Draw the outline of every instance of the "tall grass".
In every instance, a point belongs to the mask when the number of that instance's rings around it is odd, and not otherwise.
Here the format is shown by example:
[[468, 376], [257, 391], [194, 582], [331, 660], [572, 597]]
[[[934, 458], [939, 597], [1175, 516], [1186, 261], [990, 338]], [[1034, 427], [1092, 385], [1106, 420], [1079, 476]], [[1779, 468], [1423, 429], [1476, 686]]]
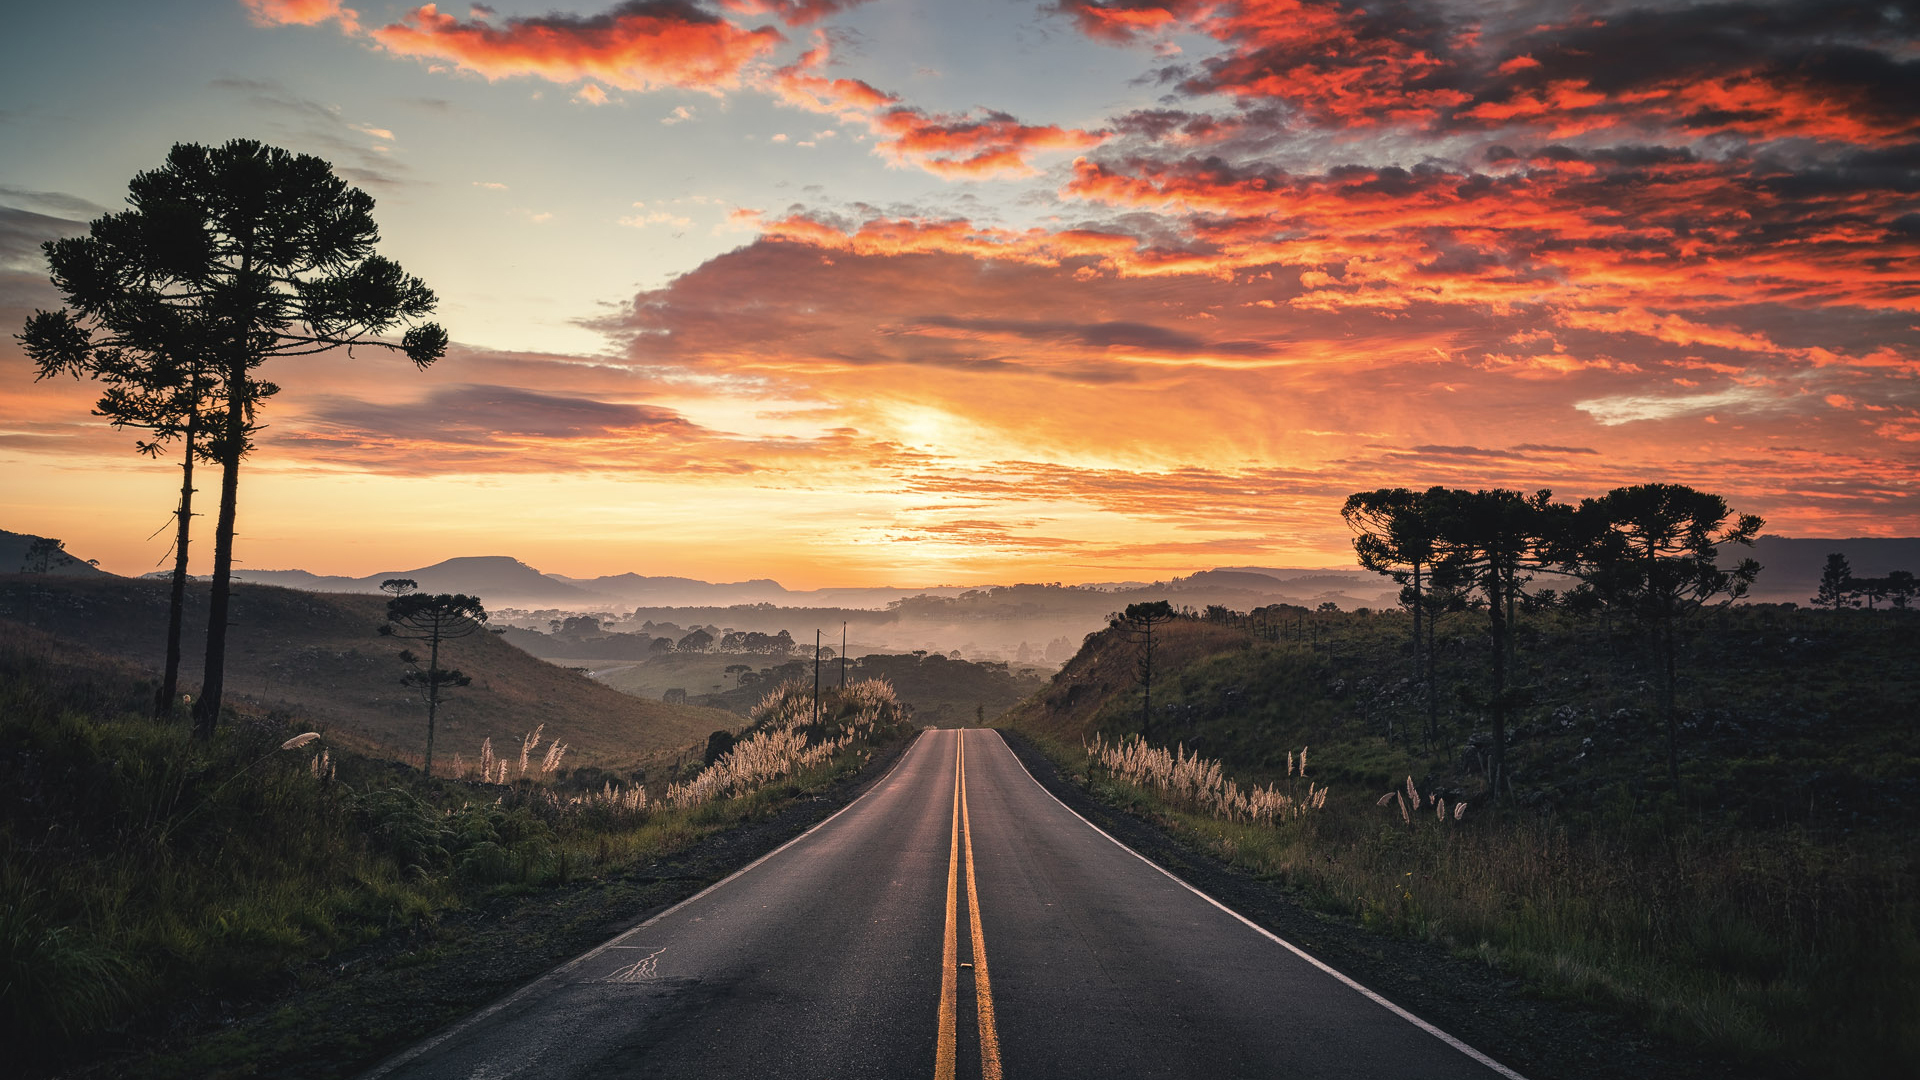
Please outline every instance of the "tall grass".
[[1372, 792], [1314, 790], [1324, 814], [1261, 820], [1228, 802], [1233, 783], [1218, 762], [1147, 746], [1137, 738], [1116, 745], [1097, 738], [1083, 745], [1085, 775], [1097, 795], [1159, 818], [1227, 860], [1295, 888], [1307, 903], [1386, 933], [1433, 940], [1560, 994], [1636, 1014], [1657, 1032], [1745, 1060], [1762, 1073], [1891, 1076], [1920, 1055], [1920, 909], [1912, 865], [1904, 851], [1865, 837], [1837, 843], [1802, 833], [1710, 830], [1624, 815], [1578, 830], [1535, 816], [1467, 815], [1462, 806], [1408, 782], [1378, 797]]
[[[1288, 790], [1282, 791], [1274, 784], [1243, 787], [1225, 775], [1223, 764], [1178, 747], [1172, 752], [1151, 745], [1138, 735], [1112, 743], [1097, 734], [1084, 748], [1090, 760], [1121, 781], [1152, 790], [1169, 801], [1219, 819], [1270, 825], [1277, 821], [1297, 818], [1324, 807], [1327, 791], [1305, 778], [1307, 748], [1300, 750], [1297, 774], [1293, 753], [1288, 753]], [[1293, 782], [1295, 777], [1307, 783], [1303, 792]]]
[[889, 685], [879, 680], [866, 680], [829, 693], [817, 703], [805, 686], [795, 679], [773, 689], [753, 711], [754, 725], [732, 748], [694, 778], [669, 787], [664, 798], [676, 808], [687, 809], [715, 800], [751, 792], [776, 780], [827, 762], [853, 743], [878, 733], [903, 729], [907, 721]]

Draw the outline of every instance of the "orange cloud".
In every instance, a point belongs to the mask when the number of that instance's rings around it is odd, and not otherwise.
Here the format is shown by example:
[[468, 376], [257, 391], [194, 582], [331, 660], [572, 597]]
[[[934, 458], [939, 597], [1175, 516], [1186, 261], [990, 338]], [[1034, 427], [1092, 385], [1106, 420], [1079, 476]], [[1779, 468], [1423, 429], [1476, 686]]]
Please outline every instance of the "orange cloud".
[[1093, 148], [1105, 140], [1106, 134], [1050, 125], [1027, 125], [1004, 113], [987, 111], [979, 115], [933, 115], [916, 108], [898, 107], [877, 114], [871, 124], [883, 137], [877, 149], [898, 162], [914, 164], [946, 177], [976, 178], [999, 175], [1027, 175], [1036, 171], [1029, 162], [1030, 155], [1045, 151], [1079, 151]]
[[343, 7], [339, 0], [242, 0], [252, 20], [258, 25], [315, 25], [329, 21], [337, 21], [345, 33], [355, 33], [359, 31], [358, 13], [352, 9]]
[[743, 67], [769, 53], [785, 39], [774, 27], [746, 30], [681, 0], [631, 0], [597, 16], [584, 17], [560, 14], [507, 19], [498, 26], [479, 16], [464, 22], [427, 4], [410, 12], [402, 21], [371, 31], [373, 39], [392, 53], [448, 63], [491, 79], [532, 75], [562, 84], [593, 78], [619, 88], [640, 91], [667, 86], [710, 91], [739, 86]]

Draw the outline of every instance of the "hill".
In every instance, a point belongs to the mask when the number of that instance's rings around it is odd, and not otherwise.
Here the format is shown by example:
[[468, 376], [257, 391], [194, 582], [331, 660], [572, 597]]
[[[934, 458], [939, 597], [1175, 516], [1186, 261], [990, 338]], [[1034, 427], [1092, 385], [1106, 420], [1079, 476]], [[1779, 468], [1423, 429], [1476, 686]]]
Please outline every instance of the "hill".
[[[1405, 615], [1270, 609], [1236, 619], [1178, 619], [1159, 628], [1151, 708], [1143, 708], [1137, 644], [1117, 628], [1098, 632], [1050, 683], [1000, 721], [1043, 742], [1099, 798], [1149, 815], [1252, 874], [1281, 883], [1310, 906], [1471, 955], [1548, 993], [1594, 1001], [1639, 1019], [1651, 1031], [1739, 1057], [1757, 1076], [1894, 1076], [1920, 1047], [1920, 904], [1912, 887], [1920, 852], [1910, 824], [1920, 811], [1920, 740], [1912, 705], [1920, 686], [1920, 611], [1798, 609], [1756, 603], [1701, 611], [1679, 637], [1679, 783], [1669, 780], [1656, 660], [1643, 635], [1557, 610], [1522, 612], [1515, 636], [1506, 786], [1490, 792], [1486, 613], [1444, 616], [1437, 631], [1436, 735], [1427, 740], [1427, 697]], [[1304, 820], [1259, 827], [1169, 794], [1173, 765], [1158, 766], [1161, 787], [1123, 781], [1113, 754], [1096, 763], [1081, 741], [1131, 738], [1220, 762], [1233, 781], [1302, 790], [1292, 767], [1311, 749], [1307, 781], [1327, 788], [1323, 809]]]
[[[23, 572], [33, 543], [46, 539], [39, 536], [0, 530], [0, 573]], [[103, 578], [114, 576], [62, 549], [48, 558], [44, 573], [60, 576], [91, 578]]]
[[[403, 758], [417, 757], [424, 745], [425, 709], [418, 694], [399, 685], [401, 644], [377, 634], [386, 610], [384, 597], [306, 592], [242, 583], [234, 588], [227, 674], [228, 694], [265, 708], [292, 711]], [[482, 739], [490, 736], [500, 750], [537, 725], [574, 748], [569, 765], [627, 768], [651, 753], [700, 742], [715, 729], [741, 727], [740, 718], [727, 712], [636, 699], [534, 657], [491, 634], [480, 634], [443, 646], [443, 662], [473, 676], [473, 686], [452, 692], [441, 709], [436, 754], [476, 756]], [[15, 621], [157, 672], [162, 660], [168, 589], [164, 581], [104, 577], [98, 580], [30, 575], [0, 576], [0, 634]], [[194, 687], [204, 643], [207, 587], [197, 583], [188, 592], [184, 654], [193, 660], [182, 673], [183, 686]]]

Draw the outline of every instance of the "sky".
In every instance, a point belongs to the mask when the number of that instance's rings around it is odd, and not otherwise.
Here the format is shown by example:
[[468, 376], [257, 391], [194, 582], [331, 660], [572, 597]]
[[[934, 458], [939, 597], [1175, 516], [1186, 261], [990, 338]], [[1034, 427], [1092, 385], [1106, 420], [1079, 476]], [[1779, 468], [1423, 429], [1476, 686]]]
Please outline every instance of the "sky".
[[[1920, 3], [1216, 0], [675, 0], [439, 6], [329, 0], [22, 5], [0, 47], [0, 323], [61, 306], [37, 246], [123, 205], [127, 181], [179, 143], [251, 138], [320, 157], [375, 198], [383, 252], [433, 287], [453, 348], [426, 372], [378, 350], [274, 362], [264, 374], [284, 388], [241, 475], [240, 565], [362, 575], [464, 555], [513, 554], [548, 572], [777, 579], [790, 586], [1154, 579], [1220, 565], [1350, 566], [1344, 497], [1376, 486], [1549, 488], [1569, 500], [1652, 479], [1696, 485], [1792, 536], [1912, 536], [1920, 522]], [[0, 528], [56, 536], [111, 571], [137, 575], [167, 564], [179, 468], [89, 414], [99, 387], [65, 378], [40, 382], [10, 335], [0, 350]]]

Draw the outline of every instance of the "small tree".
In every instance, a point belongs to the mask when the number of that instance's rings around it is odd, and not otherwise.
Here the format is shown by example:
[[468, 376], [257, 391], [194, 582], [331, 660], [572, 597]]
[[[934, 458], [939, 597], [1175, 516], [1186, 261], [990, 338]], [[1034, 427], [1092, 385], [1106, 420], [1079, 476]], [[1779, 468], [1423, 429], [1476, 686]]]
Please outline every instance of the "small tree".
[[676, 646], [676, 651], [684, 653], [696, 653], [708, 651], [713, 645], [715, 641], [714, 636], [706, 630], [701, 628], [696, 628], [681, 638]]
[[1913, 571], [1903, 570], [1893, 570], [1887, 576], [1888, 598], [1893, 607], [1900, 610], [1905, 610], [1913, 600], [1916, 594], [1916, 579]]
[[[400, 682], [421, 690], [429, 708], [424, 773], [431, 777], [433, 749], [438, 707], [445, 689], [470, 685], [472, 678], [455, 669], [443, 669], [438, 662], [442, 643], [471, 635], [481, 629], [488, 617], [479, 599], [465, 595], [447, 594], [431, 595], [397, 589], [387, 608], [388, 622], [380, 627], [380, 634], [424, 642], [429, 646], [425, 668], [420, 667], [420, 658], [410, 650], [402, 650], [399, 657], [411, 667]], [[403, 583], [405, 579], [392, 579], [383, 585]]]
[[1826, 607], [1832, 610], [1856, 606], [1852, 591], [1853, 577], [1849, 562], [1842, 553], [1830, 553], [1827, 558], [1819, 584], [1817, 594], [1810, 602], [1816, 606]]
[[1123, 613], [1122, 619], [1132, 638], [1140, 647], [1137, 671], [1143, 688], [1142, 724], [1145, 731], [1151, 726], [1151, 690], [1153, 678], [1157, 628], [1177, 616], [1167, 600], [1130, 604]]

